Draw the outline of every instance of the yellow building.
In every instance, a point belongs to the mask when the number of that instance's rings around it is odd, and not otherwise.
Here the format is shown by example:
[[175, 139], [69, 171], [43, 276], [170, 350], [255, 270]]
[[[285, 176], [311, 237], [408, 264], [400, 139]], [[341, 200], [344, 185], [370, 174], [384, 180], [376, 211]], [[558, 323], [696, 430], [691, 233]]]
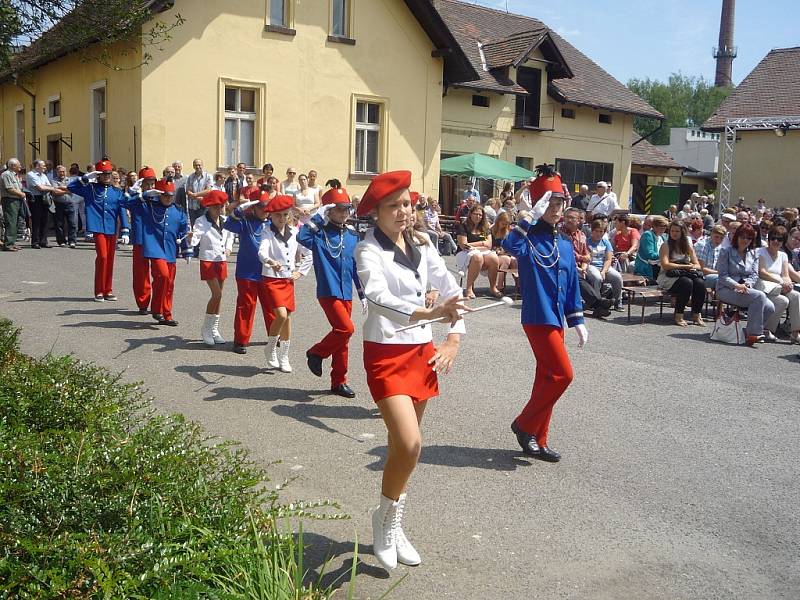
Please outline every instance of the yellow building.
[[727, 119], [750, 119], [736, 130], [733, 158], [726, 153], [722, 143], [720, 150], [718, 198], [722, 196], [722, 186], [728, 182], [724, 172], [726, 165], [732, 167], [728, 203], [733, 204], [742, 196], [747, 205], [754, 206], [761, 197], [769, 207], [798, 207], [797, 183], [794, 178], [800, 149], [800, 47], [772, 49], [767, 55], [725, 100], [703, 126], [704, 131], [724, 132]]
[[414, 173], [414, 189], [435, 194], [438, 190], [443, 88], [478, 76], [428, 0], [231, 0], [225, 2], [151, 1], [155, 17], [169, 22], [177, 12], [187, 19], [142, 67], [140, 55], [114, 58], [135, 68], [113, 71], [94, 61], [82, 62], [80, 56], [53, 45], [59, 31], [52, 31], [15, 61], [15, 68], [2, 74], [0, 150], [4, 159], [17, 155], [28, 164], [35, 144], [39, 156], [63, 163], [76, 162], [82, 167], [107, 153], [116, 164], [129, 168], [146, 163], [159, 168], [175, 160], [203, 159], [208, 170], [241, 162], [258, 169], [267, 161], [275, 164], [278, 176], [290, 165], [303, 170], [316, 169], [322, 180], [339, 177], [352, 192], [362, 192], [375, 172], [406, 167]]
[[[535, 19], [450, 0], [438, 0], [436, 4], [444, 20], [479, 75], [477, 80], [456, 83], [445, 91], [442, 128], [442, 157], [478, 151], [530, 169], [540, 163], [554, 163], [572, 191], [582, 184], [593, 186], [599, 179], [612, 182], [621, 204], [626, 207], [630, 193], [631, 146], [633, 139], [634, 116], [663, 119], [662, 115], [541, 22]], [[450, 201], [455, 194], [451, 188], [445, 201]], [[482, 193], [492, 194], [491, 184]]]

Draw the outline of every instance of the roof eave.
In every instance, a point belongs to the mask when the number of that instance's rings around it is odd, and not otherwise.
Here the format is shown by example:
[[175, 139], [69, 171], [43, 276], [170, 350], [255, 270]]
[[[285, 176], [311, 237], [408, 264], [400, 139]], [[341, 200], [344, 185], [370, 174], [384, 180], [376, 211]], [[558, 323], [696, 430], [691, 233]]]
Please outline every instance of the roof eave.
[[581, 102], [570, 99], [565, 96], [559, 91], [552, 84], [548, 84], [548, 94], [562, 104], [573, 104], [579, 106], [583, 106], [599, 110], [606, 110], [619, 113], [628, 114], [645, 118], [655, 119], [661, 121], [667, 120], [665, 116], [657, 112], [649, 113], [624, 109], [617, 107], [592, 103]]

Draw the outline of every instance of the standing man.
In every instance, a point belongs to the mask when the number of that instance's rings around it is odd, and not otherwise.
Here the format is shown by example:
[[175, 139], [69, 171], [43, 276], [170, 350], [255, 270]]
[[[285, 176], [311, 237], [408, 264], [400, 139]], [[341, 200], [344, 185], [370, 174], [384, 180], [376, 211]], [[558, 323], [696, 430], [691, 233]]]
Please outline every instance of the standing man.
[[197, 157], [193, 162], [193, 172], [186, 178], [184, 186], [186, 199], [190, 221], [193, 224], [196, 219], [203, 214], [204, 209], [201, 203], [202, 197], [212, 190], [214, 182], [212, 176], [203, 170], [203, 161]]
[[[55, 229], [56, 239], [59, 247], [65, 247], [68, 243], [70, 248], [76, 248], [78, 224], [78, 216], [75, 198], [67, 189], [69, 182], [66, 167], [62, 165], [58, 165], [55, 170], [55, 176], [49, 180], [53, 189], [52, 194], [55, 205]], [[66, 235], [63, 229], [66, 221]]]
[[17, 175], [21, 168], [21, 162], [16, 158], [10, 158], [6, 164], [6, 169], [0, 177], [0, 195], [2, 204], [4, 228], [3, 250], [16, 252], [20, 249], [17, 245], [18, 225], [22, 204], [25, 199], [25, 193]]
[[31, 217], [32, 221], [31, 244], [32, 249], [46, 248], [50, 247], [47, 240], [47, 233], [49, 217], [49, 206], [52, 201], [50, 194], [53, 190], [49, 179], [45, 173], [46, 163], [42, 160], [35, 160], [33, 169], [26, 174], [26, 186], [31, 195]]
[[610, 216], [613, 211], [619, 208], [616, 198], [616, 196], [613, 192], [609, 193], [609, 185], [604, 181], [599, 181], [596, 186], [596, 192], [591, 198], [586, 209], [586, 214], [592, 216], [586, 220], [590, 222], [599, 215]]
[[112, 291], [113, 283], [113, 271], [117, 237], [117, 223], [121, 221], [122, 244], [129, 244], [129, 227], [127, 214], [122, 205], [125, 193], [111, 184], [113, 167], [109, 160], [103, 159], [96, 164], [94, 171], [75, 179], [68, 184], [67, 190], [85, 199], [87, 218], [87, 231], [92, 232], [96, 251], [94, 285], [94, 300], [98, 302], [118, 300]]
[[188, 214], [188, 208], [186, 202], [186, 193], [185, 184], [188, 177], [182, 173], [183, 164], [182, 161], [176, 160], [172, 164], [175, 174], [173, 180], [175, 187], [175, 205], [181, 210]]
[[533, 202], [531, 198], [531, 194], [530, 189], [536, 178], [532, 177], [527, 181], [522, 183], [520, 189], [513, 195], [516, 203], [516, 208], [517, 212], [523, 211], [530, 212], [533, 207]]
[[336, 187], [327, 191], [321, 198], [322, 208], [300, 230], [297, 236], [298, 242], [312, 251], [317, 285], [317, 298], [332, 328], [325, 338], [306, 352], [308, 367], [315, 376], [322, 376], [322, 361], [332, 356], [331, 375], [331, 392], [347, 398], [355, 398], [355, 392], [347, 385], [348, 353], [349, 340], [355, 330], [351, 319], [352, 307], [352, 288], [354, 283], [365, 313], [367, 305], [355, 263], [355, 248], [359, 241], [359, 236], [353, 228], [346, 224], [352, 208], [349, 196], [343, 188]]
[[572, 202], [571, 206], [580, 210], [586, 211], [590, 200], [589, 190], [588, 186], [584, 184], [580, 186], [580, 190], [578, 194], [572, 198]]

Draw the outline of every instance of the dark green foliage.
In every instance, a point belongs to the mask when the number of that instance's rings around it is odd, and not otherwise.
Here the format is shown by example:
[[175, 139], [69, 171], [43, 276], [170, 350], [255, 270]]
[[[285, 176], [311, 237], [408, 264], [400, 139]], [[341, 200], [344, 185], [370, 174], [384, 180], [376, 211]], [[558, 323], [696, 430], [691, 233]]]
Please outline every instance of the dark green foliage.
[[[137, 387], [126, 385], [106, 371], [67, 357], [30, 358], [18, 352], [17, 334], [8, 322], [0, 322], [0, 597], [37, 598], [103, 597], [108, 598], [322, 598], [328, 593], [303, 586], [302, 543], [278, 530], [277, 520], [332, 505], [328, 503], [279, 505], [277, 492], [262, 485], [267, 475], [249, 462], [244, 452], [231, 443], [213, 443], [198, 427], [179, 416], [154, 416]], [[245, 588], [240, 581], [257, 582]]]

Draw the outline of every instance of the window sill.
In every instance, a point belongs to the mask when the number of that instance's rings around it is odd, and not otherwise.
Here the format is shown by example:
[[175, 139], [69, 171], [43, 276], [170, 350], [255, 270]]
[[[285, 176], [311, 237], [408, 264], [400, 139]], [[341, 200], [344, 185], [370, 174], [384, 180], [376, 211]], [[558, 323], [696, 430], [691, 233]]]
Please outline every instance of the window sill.
[[551, 132], [556, 130], [552, 128], [547, 128], [528, 126], [521, 126], [514, 124], [513, 129], [528, 131], [541, 132]]
[[48, 124], [57, 123], [61, 122], [61, 117], [59, 116], [57, 117], [49, 117], [47, 118], [47, 122]]
[[365, 181], [369, 180], [370, 181], [376, 177], [379, 173], [351, 173], [348, 178], [349, 180], [358, 181]]
[[290, 36], [296, 36], [296, 30], [288, 27], [277, 25], [266, 24], [264, 27], [264, 31], [268, 32], [277, 33]]
[[346, 36], [332, 35], [327, 35], [327, 41], [335, 43], [341, 43], [347, 45], [356, 45], [356, 40], [352, 38]]

